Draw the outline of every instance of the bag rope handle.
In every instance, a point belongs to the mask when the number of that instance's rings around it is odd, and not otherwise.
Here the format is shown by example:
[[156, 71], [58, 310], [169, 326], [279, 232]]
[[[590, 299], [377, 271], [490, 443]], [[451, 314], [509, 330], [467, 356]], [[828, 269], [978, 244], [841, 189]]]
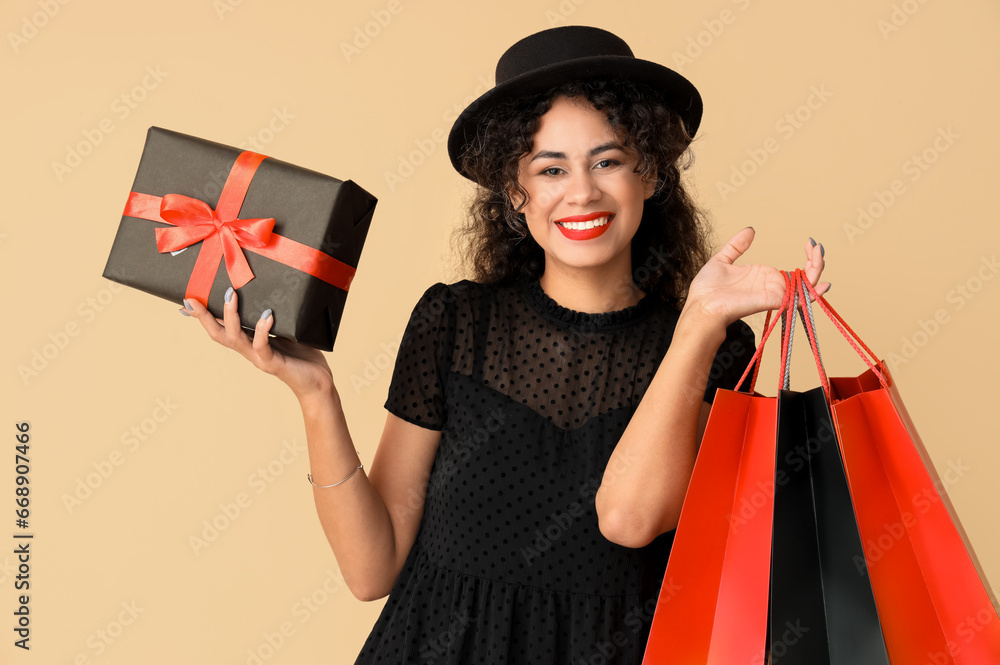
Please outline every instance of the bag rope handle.
[[796, 280], [797, 276], [793, 273], [783, 272], [793, 293], [792, 302], [789, 309], [782, 313], [782, 336], [781, 359], [779, 375], [779, 390], [788, 390], [790, 385], [791, 353], [795, 329], [795, 315], [800, 306]]
[[[818, 295], [803, 271], [799, 268], [796, 273], [801, 273], [799, 280], [804, 290], [808, 290], [813, 299], [818, 303], [830, 320], [878, 379], [883, 388], [888, 388], [888, 381], [884, 373], [880, 368], [881, 364], [878, 358], [857, 334], [829, 304], [824, 297]], [[821, 367], [821, 360], [818, 349], [814, 349], [814, 356]]]
[[832, 403], [832, 391], [829, 379], [825, 369], [819, 349], [811, 298], [806, 292], [805, 284], [809, 281], [804, 272], [797, 270], [795, 276], [797, 291], [802, 296], [803, 306], [799, 311], [800, 317], [805, 328], [819, 376], [828, 401]]
[[768, 310], [764, 325], [764, 332], [755, 352], [733, 390], [738, 390], [746, 379], [752, 367], [753, 371], [749, 388], [750, 394], [754, 392], [759, 372], [764, 347], [769, 336], [778, 322], [780, 316], [775, 316], [772, 321], [772, 314], [776, 313], [780, 315], [788, 309], [792, 293], [791, 285], [788, 274], [783, 272], [786, 282], [786, 289], [781, 303], [776, 310]]
[[[790, 382], [791, 351], [796, 314], [802, 319], [821, 381], [828, 400], [832, 401], [832, 389], [819, 349], [812, 303], [817, 302], [836, 328], [858, 354], [884, 387], [888, 389], [888, 383], [878, 358], [856, 333], [823, 297], [818, 295], [803, 269], [793, 271], [781, 271], [787, 286], [781, 303], [776, 310], [768, 310], [764, 324], [764, 331], [760, 343], [734, 389], [738, 391], [753, 369], [749, 387], [750, 394], [754, 392], [756, 385], [765, 344], [780, 318], [782, 325], [782, 336], [779, 384], [782, 389], [788, 389]], [[790, 326], [787, 319], [790, 312], [792, 320]]]

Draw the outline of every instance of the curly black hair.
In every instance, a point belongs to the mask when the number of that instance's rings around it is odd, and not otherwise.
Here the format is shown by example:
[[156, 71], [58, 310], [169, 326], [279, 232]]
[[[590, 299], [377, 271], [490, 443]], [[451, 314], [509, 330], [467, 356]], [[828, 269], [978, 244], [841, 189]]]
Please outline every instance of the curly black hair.
[[466, 245], [460, 254], [471, 267], [473, 279], [482, 283], [503, 284], [539, 279], [544, 269], [544, 252], [529, 234], [522, 214], [514, 207], [507, 192], [516, 191], [527, 201], [527, 194], [518, 182], [520, 158], [531, 152], [541, 116], [547, 112], [556, 97], [584, 98], [605, 115], [625, 146], [638, 154], [637, 174], [656, 180], [655, 192], [644, 204], [641, 222], [631, 244], [633, 283], [647, 293], [657, 293], [680, 306], [696, 273], [710, 257], [710, 231], [704, 214], [694, 203], [682, 185], [680, 172], [689, 167], [693, 158], [689, 149], [692, 139], [679, 115], [664, 104], [653, 89], [625, 79], [572, 80], [541, 94], [525, 96], [494, 108], [462, 155], [462, 167], [478, 185], [465, 223], [456, 229], [456, 239]]

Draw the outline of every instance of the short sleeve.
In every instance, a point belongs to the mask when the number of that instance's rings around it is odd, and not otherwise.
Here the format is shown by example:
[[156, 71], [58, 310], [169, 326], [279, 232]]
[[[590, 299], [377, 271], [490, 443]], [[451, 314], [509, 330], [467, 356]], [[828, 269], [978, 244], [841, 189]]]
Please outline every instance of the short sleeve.
[[[710, 403], [714, 400], [715, 393], [718, 388], [733, 390], [752, 359], [756, 349], [753, 331], [744, 321], [738, 320], [727, 327], [725, 339], [716, 354], [709, 375], [704, 400]], [[749, 379], [741, 387], [742, 391], [749, 391]]]
[[403, 420], [433, 430], [442, 430], [445, 420], [445, 381], [451, 361], [451, 351], [454, 344], [454, 296], [447, 285], [439, 282], [428, 288], [414, 307], [401, 339], [384, 408]]

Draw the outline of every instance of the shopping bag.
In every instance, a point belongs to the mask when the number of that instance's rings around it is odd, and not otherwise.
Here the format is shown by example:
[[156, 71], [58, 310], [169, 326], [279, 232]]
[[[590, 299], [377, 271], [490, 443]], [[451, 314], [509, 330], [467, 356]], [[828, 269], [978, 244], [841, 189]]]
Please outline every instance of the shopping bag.
[[[776, 398], [719, 389], [716, 394], [682, 510], [664, 578], [664, 585], [652, 620], [643, 665], [667, 663], [700, 663], [726, 665], [734, 663], [763, 663], [767, 614], [774, 465]], [[732, 517], [742, 508], [750, 513], [738, 520]]]
[[764, 346], [774, 326], [769, 312], [761, 342], [737, 387], [753, 372], [749, 394], [722, 389], [717, 392], [684, 503], [647, 645], [644, 663], [806, 663], [810, 665], [887, 664], [887, 657], [870, 583], [855, 567], [861, 544], [828, 405], [829, 386], [819, 362], [823, 387], [803, 394], [788, 390], [794, 316], [799, 311], [818, 359], [818, 345], [800, 273], [785, 273], [788, 286], [774, 323], [782, 321], [779, 397], [767, 398], [754, 392]]
[[[651, 624], [643, 661], [643, 665], [677, 664], [763, 665], [766, 641], [776, 438], [777, 399], [753, 393], [760, 356], [777, 318], [765, 328], [764, 335], [748, 368], [755, 367], [749, 393], [720, 389], [716, 393], [682, 508], [661, 591]], [[778, 312], [782, 313], [791, 301], [789, 290]], [[739, 385], [748, 377], [745, 371]]]
[[[824, 385], [803, 393], [789, 390], [792, 329], [783, 335], [781, 380], [783, 389], [778, 394], [777, 438], [770, 589], [770, 629], [769, 652], [772, 660], [786, 665], [889, 665], [873, 593], [864, 562], [862, 545]], [[810, 303], [798, 275], [790, 279], [797, 292], [790, 311], [799, 314], [816, 358], [820, 358]]]
[[1000, 616], [977, 560], [939, 478], [916, 431], [885, 363], [878, 359], [823, 298], [818, 297], [806, 279], [803, 285], [870, 367], [868, 371], [857, 377], [829, 379], [828, 385], [834, 427], [842, 451], [849, 488], [864, 549], [863, 557], [854, 557], [859, 571], [866, 567], [871, 582], [890, 662], [894, 665], [997, 665], [1000, 661]]

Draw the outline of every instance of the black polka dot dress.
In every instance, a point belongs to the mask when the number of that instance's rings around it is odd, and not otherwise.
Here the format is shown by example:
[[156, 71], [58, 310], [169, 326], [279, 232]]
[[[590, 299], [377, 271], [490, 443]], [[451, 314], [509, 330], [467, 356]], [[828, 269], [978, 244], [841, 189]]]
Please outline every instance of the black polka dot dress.
[[[566, 309], [547, 296], [537, 281], [503, 287], [464, 281], [449, 285], [438, 283], [426, 290], [414, 309], [401, 342], [385, 407], [401, 419], [443, 432], [425, 494], [422, 524], [408, 557], [356, 664], [525, 664], [640, 663], [674, 533], [664, 533], [644, 548], [627, 548], [608, 541], [599, 531], [594, 499], [613, 450], [666, 352], [679, 314], [676, 309], [651, 293], [624, 310], [591, 315]], [[748, 326], [739, 321], [729, 328], [711, 371], [706, 397], [709, 402], [717, 387], [732, 388], [754, 352], [753, 336]]]

